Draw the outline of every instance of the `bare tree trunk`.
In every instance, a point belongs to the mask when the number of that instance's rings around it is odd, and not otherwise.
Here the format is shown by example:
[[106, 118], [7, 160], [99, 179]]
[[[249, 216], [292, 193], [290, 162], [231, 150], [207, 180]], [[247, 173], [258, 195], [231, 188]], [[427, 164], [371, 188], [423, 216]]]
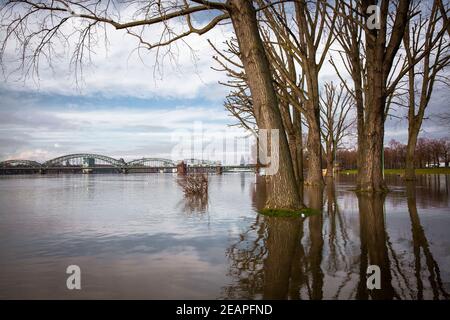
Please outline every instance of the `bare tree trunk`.
[[290, 152], [278, 105], [277, 95], [273, 85], [271, 72], [269, 64], [259, 32], [256, 17], [256, 12], [252, 3], [248, 1], [230, 0], [231, 10], [230, 15], [238, 41], [241, 53], [241, 58], [247, 75], [250, 89], [254, 103], [255, 114], [256, 120], [264, 125], [259, 129], [279, 129], [279, 169], [277, 173], [268, 177], [268, 184], [266, 208], [287, 208], [296, 209], [304, 207], [300, 197], [295, 179]]
[[385, 46], [384, 41], [380, 40], [382, 36], [376, 32], [366, 32], [367, 36], [366, 44], [367, 66], [367, 82], [371, 85], [367, 88], [365, 112], [366, 110], [365, 126], [363, 134], [363, 138], [365, 142], [364, 154], [361, 154], [362, 169], [359, 184], [359, 190], [363, 192], [379, 192], [387, 190], [383, 176], [383, 170], [382, 155], [384, 151], [384, 119], [386, 99], [386, 85], [383, 62], [385, 51]]
[[415, 153], [419, 132], [418, 126], [412, 125], [409, 129], [406, 157], [405, 174], [404, 179], [408, 181], [412, 181], [416, 179], [415, 170]]
[[354, 70], [352, 76], [354, 82], [355, 90], [355, 100], [357, 112], [357, 141], [358, 145], [357, 154], [357, 165], [358, 169], [357, 180], [357, 186], [360, 186], [362, 178], [364, 175], [364, 165], [365, 143], [364, 130], [365, 126], [364, 115], [364, 107], [363, 88], [361, 76], [361, 64], [359, 54], [355, 54], [352, 58], [353, 63]]
[[[408, 75], [409, 94], [408, 107], [408, 143], [407, 147], [405, 179], [410, 181], [415, 180], [415, 152], [421, 126], [433, 92], [435, 82], [440, 72], [444, 70], [450, 63], [450, 57], [448, 54], [449, 45], [444, 41], [445, 30], [448, 31], [450, 26], [445, 29], [447, 18], [445, 12], [442, 12], [443, 6], [441, 1], [435, 0], [430, 15], [425, 20], [428, 24], [425, 35], [421, 28], [425, 25], [420, 17], [418, 21], [407, 24], [407, 29], [403, 37], [403, 41], [406, 53], [406, 61], [409, 68]], [[443, 15], [444, 21], [441, 31], [435, 37], [436, 23], [439, 10]], [[416, 77], [417, 73], [414, 60], [420, 53], [424, 53], [420, 68], [421, 77]], [[419, 88], [417, 99], [416, 98], [417, 91], [416, 85], [417, 83]], [[423, 41], [423, 50], [418, 48]], [[439, 39], [436, 45], [432, 44]]]
[[334, 174], [334, 152], [332, 144], [332, 142], [327, 142], [326, 145], [327, 150], [326, 153], [326, 164], [327, 166], [326, 171], [327, 169], [326, 177], [329, 178], [333, 178]]
[[[357, 181], [358, 189], [363, 192], [386, 192], [387, 188], [383, 178], [383, 158], [384, 122], [388, 108], [386, 104], [388, 97], [398, 82], [393, 81], [389, 88], [390, 76], [396, 55], [400, 47], [408, 20], [408, 16], [411, 0], [400, 0], [395, 3], [395, 8], [391, 1], [385, 0], [381, 1], [354, 1], [349, 4], [354, 7], [348, 8], [347, 4], [340, 7], [345, 16], [343, 23], [348, 32], [337, 33], [337, 39], [343, 46], [346, 52], [348, 60], [344, 62], [349, 67], [355, 87], [354, 94], [357, 106], [358, 142], [358, 177]], [[367, 11], [369, 6], [378, 3], [380, 7], [379, 14], [379, 28], [361, 28], [361, 22], [366, 23], [368, 19]], [[363, 40], [365, 49], [361, 47], [362, 33], [366, 33]], [[365, 53], [366, 57], [365, 62], [360, 57]], [[354, 13], [355, 7], [360, 15]], [[398, 75], [398, 81], [402, 78]], [[390, 23], [391, 18], [394, 22]], [[334, 66], [338, 73], [338, 69]]]
[[283, 98], [280, 102], [280, 111], [283, 122], [284, 127], [288, 136], [288, 142], [291, 156], [292, 160], [293, 168], [295, 179], [298, 184], [299, 181], [299, 174], [298, 161], [297, 157], [298, 153], [297, 148], [296, 131], [294, 127], [293, 119], [291, 117], [289, 105], [286, 101], [288, 100]]
[[378, 97], [371, 107], [377, 108], [378, 112], [371, 112], [367, 121], [364, 136], [365, 143], [364, 154], [361, 155], [362, 166], [361, 167], [362, 171], [361, 173], [359, 190], [363, 192], [387, 192], [387, 187], [384, 180], [383, 173], [384, 131], [384, 105], [385, 105], [383, 97], [378, 96]]
[[304, 179], [304, 172], [303, 149], [303, 141], [301, 113], [295, 108], [294, 108], [293, 112], [294, 124], [295, 136], [297, 148], [297, 158], [298, 184], [303, 183]]
[[320, 186], [324, 184], [323, 178], [322, 167], [322, 150], [320, 128], [320, 124], [318, 121], [319, 116], [315, 117], [309, 121], [309, 126], [307, 146], [308, 150], [308, 173], [307, 178], [305, 184], [312, 186]]
[[[305, 184], [313, 186], [324, 186], [324, 181], [322, 171], [322, 152], [320, 122], [320, 94], [318, 76], [321, 67], [321, 63], [317, 63], [317, 58], [318, 47], [314, 44], [317, 42], [316, 35], [316, 30], [309, 32], [308, 28], [314, 29], [318, 26], [311, 22], [308, 18], [308, 14], [309, 10], [307, 1], [302, 0], [295, 2], [296, 16], [300, 34], [300, 42], [308, 53], [302, 57], [308, 96], [308, 100], [305, 104], [305, 115], [309, 126], [308, 133], [308, 140], [307, 145], [309, 158], [308, 165], [308, 172]], [[325, 11], [320, 12], [319, 4], [316, 7], [316, 17], [321, 14], [322, 26], [316, 29], [318, 33], [322, 33], [326, 17]], [[321, 58], [319, 54], [319, 60], [322, 60], [323, 56], [329, 48], [330, 41], [330, 36]]]
[[289, 137], [289, 144], [292, 161], [293, 165], [293, 169], [296, 182], [298, 183], [299, 179], [299, 173], [298, 162], [297, 155], [298, 157], [297, 143], [295, 134], [290, 134]]
[[[359, 190], [363, 192], [385, 192], [388, 190], [383, 177], [384, 129], [387, 95], [387, 85], [390, 72], [393, 66], [394, 59], [403, 38], [408, 19], [408, 12], [410, 4], [410, 0], [400, 0], [397, 5], [394, 24], [392, 30], [388, 31], [389, 1], [382, 1], [380, 11], [381, 26], [379, 30], [375, 29], [366, 29], [367, 83], [365, 113], [366, 111], [364, 136], [365, 144], [364, 153], [360, 159], [363, 163], [359, 184]], [[363, 12], [367, 12], [367, 8], [370, 2], [364, 1], [362, 7]], [[390, 38], [388, 42], [388, 39], [387, 32], [390, 32]]]
[[[290, 128], [290, 135], [291, 135], [289, 143], [294, 145], [291, 148], [291, 152], [293, 164], [296, 180], [298, 185], [302, 184], [304, 179], [303, 168], [303, 146], [302, 133], [301, 112], [293, 105], [292, 114], [292, 121], [289, 122]], [[297, 74], [293, 57], [288, 55], [286, 58], [287, 60], [287, 67], [291, 78], [296, 80]], [[287, 108], [289, 121], [291, 119], [290, 112], [289, 108]]]

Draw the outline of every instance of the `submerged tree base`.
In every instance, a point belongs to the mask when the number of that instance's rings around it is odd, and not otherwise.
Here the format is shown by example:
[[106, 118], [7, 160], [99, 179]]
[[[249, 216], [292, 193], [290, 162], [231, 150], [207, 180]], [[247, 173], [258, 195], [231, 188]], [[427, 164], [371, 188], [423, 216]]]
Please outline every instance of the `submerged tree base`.
[[381, 187], [377, 189], [371, 188], [358, 188], [354, 189], [354, 193], [355, 192], [358, 194], [386, 194], [390, 193], [390, 191], [388, 187]]
[[309, 208], [305, 208], [303, 209], [296, 210], [290, 209], [263, 209], [258, 212], [262, 214], [263, 215], [273, 217], [302, 217], [302, 218], [316, 215], [320, 214], [320, 211], [318, 210], [313, 209]]

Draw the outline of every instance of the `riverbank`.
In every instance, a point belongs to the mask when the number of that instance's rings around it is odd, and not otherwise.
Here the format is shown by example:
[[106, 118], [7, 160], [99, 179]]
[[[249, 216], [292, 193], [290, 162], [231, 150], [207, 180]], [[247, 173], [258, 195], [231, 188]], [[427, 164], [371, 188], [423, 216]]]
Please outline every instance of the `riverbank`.
[[[449, 174], [450, 176], [450, 168], [427, 168], [423, 169], [416, 169], [416, 173], [417, 175], [436, 174]], [[391, 175], [404, 175], [405, 171], [404, 169], [386, 169], [384, 174]], [[357, 174], [357, 170], [355, 169], [353, 170], [344, 170], [340, 172], [343, 174]]]

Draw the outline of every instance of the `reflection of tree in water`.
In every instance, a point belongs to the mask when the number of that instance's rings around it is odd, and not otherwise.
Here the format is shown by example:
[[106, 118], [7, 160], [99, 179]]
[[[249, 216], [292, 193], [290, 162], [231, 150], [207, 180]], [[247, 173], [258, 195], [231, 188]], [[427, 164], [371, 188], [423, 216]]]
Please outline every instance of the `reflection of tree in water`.
[[[384, 218], [384, 209], [385, 195], [381, 194], [359, 194], [358, 198], [360, 217], [361, 260], [360, 261], [361, 266], [360, 271], [360, 281], [358, 287], [358, 294], [357, 299], [366, 299], [370, 297], [373, 299], [391, 299], [399, 297], [392, 285], [392, 279], [387, 242], [387, 237]], [[381, 290], [368, 290], [366, 284], [367, 278], [366, 273], [368, 265], [375, 265], [380, 267], [381, 273]]]
[[306, 187], [305, 191], [308, 201], [308, 207], [321, 211], [319, 214], [309, 217], [309, 251], [307, 251], [305, 262], [306, 264], [306, 272], [311, 275], [311, 282], [308, 281], [309, 277], [306, 277], [306, 286], [309, 299], [319, 300], [323, 298], [323, 281], [324, 275], [321, 267], [323, 247], [324, 244], [322, 231], [323, 229], [323, 217], [322, 213], [323, 207], [323, 187]]
[[188, 195], [190, 196], [186, 196], [179, 202], [178, 206], [182, 206], [183, 207], [183, 211], [187, 213], [205, 213], [208, 207], [208, 196], [206, 195]]
[[[385, 195], [359, 195], [358, 200], [360, 211], [360, 241], [361, 245], [360, 268], [360, 279], [357, 292], [356, 299], [423, 299], [424, 286], [421, 272], [422, 268], [420, 260], [420, 247], [423, 251], [429, 274], [428, 280], [432, 289], [434, 299], [449, 298], [443, 287], [438, 266], [431, 253], [425, 233], [420, 223], [415, 197], [415, 186], [407, 185], [408, 207], [412, 229], [414, 265], [414, 272], [417, 284], [417, 290], [412, 283], [411, 265], [407, 259], [410, 255], [404, 254], [400, 255], [395, 252], [385, 226], [384, 211]], [[368, 265], [378, 265], [381, 270], [381, 290], [368, 290], [366, 284], [367, 279], [366, 272]]]
[[239, 240], [227, 249], [226, 254], [229, 259], [231, 264], [229, 274], [234, 279], [236, 279], [236, 283], [224, 288], [224, 292], [225, 298], [234, 299], [250, 299], [261, 298], [264, 280], [263, 267], [263, 260], [266, 255], [265, 236], [265, 217], [258, 215], [253, 223], [248, 230], [244, 232], [239, 236]]
[[434, 207], [449, 207], [449, 195], [450, 175], [423, 175], [419, 176], [414, 188], [420, 188], [420, 192], [415, 195], [416, 202], [423, 208]]
[[[425, 208], [431, 207], [435, 208], [436, 207], [447, 208], [450, 203], [450, 195], [449, 191], [450, 185], [450, 175], [429, 175], [417, 175], [415, 184], [415, 188], [419, 191], [416, 195], [416, 200], [420, 207]], [[394, 175], [387, 175], [386, 178], [388, 184], [396, 189], [402, 189], [405, 187], [405, 183], [402, 177]], [[389, 197], [390, 204], [396, 206], [403, 206], [405, 198], [401, 196], [397, 197]]]
[[[234, 299], [238, 298], [251, 299], [261, 298], [268, 299], [284, 299], [288, 297], [289, 285], [291, 281], [291, 272], [295, 267], [294, 258], [304, 255], [298, 247], [303, 221], [299, 218], [278, 218], [259, 215], [255, 221], [246, 232], [242, 233], [238, 241], [229, 247], [227, 255], [231, 262], [229, 275], [235, 279], [235, 283], [223, 289], [225, 298]], [[302, 274], [295, 271], [294, 274]], [[301, 279], [296, 279], [297, 283]]]
[[[321, 261], [323, 242], [321, 231], [322, 221], [321, 215], [309, 219], [310, 233], [309, 243], [310, 242], [309, 250], [306, 254], [302, 244], [304, 224], [304, 219], [298, 218], [280, 218], [258, 215], [255, 221], [226, 252], [231, 264], [229, 273], [236, 281], [224, 289], [225, 298], [240, 298], [253, 299], [257, 298], [272, 299], [300, 299], [302, 287], [306, 291], [309, 299], [322, 299], [323, 274], [320, 267]], [[322, 209], [322, 192], [312, 192], [311, 202], [316, 202], [315, 206]], [[255, 192], [259, 190], [257, 186]]]
[[338, 286], [335, 293], [332, 297], [335, 299], [339, 299], [343, 290], [352, 280], [352, 276], [359, 261], [352, 261], [353, 253], [347, 230], [348, 227], [341, 213], [336, 195], [336, 187], [333, 179], [327, 179], [326, 192], [326, 201], [325, 206], [326, 212], [325, 216], [324, 235], [328, 240], [328, 254], [325, 260], [327, 261], [325, 268], [327, 274], [336, 277], [339, 272], [345, 269], [346, 273], [344, 278]]
[[421, 273], [422, 273], [421, 250], [425, 258], [426, 265], [429, 275], [428, 279], [433, 293], [433, 299], [438, 299], [442, 298], [449, 299], [449, 294], [445, 291], [440, 274], [440, 269], [431, 252], [428, 241], [425, 235], [424, 229], [421, 225], [416, 204], [416, 187], [414, 183], [407, 183], [407, 195], [408, 207], [411, 220], [414, 256], [415, 264], [414, 262], [416, 280], [417, 282], [417, 293], [415, 298], [419, 300], [423, 300], [424, 290], [424, 286]]
[[[234, 279], [233, 283], [224, 289], [224, 298], [269, 299], [374, 299], [423, 299], [424, 291], [431, 292], [433, 298], [448, 298], [448, 294], [444, 290], [438, 266], [432, 254], [418, 215], [413, 188], [408, 189], [408, 205], [412, 228], [413, 252], [396, 253], [386, 230], [384, 209], [386, 196], [362, 194], [358, 195], [359, 217], [359, 230], [353, 238], [348, 234], [358, 228], [351, 229], [346, 217], [342, 215], [338, 203], [334, 184], [328, 183], [325, 190], [315, 188], [305, 187], [305, 200], [309, 207], [324, 209], [322, 214], [305, 219], [265, 217], [258, 215], [254, 222], [226, 252], [231, 264], [229, 275]], [[378, 265], [381, 270], [382, 290], [367, 290], [367, 269], [368, 265]], [[426, 264], [427, 276], [422, 267], [421, 258], [421, 250]], [[408, 257], [414, 257], [413, 265], [408, 261]], [[424, 281], [429, 281], [430, 289], [424, 285]], [[413, 283], [415, 277], [417, 281], [417, 290]], [[254, 193], [253, 200], [260, 202]]]
[[267, 239], [266, 243], [267, 249], [267, 255], [264, 261], [264, 282], [263, 299], [286, 299], [288, 295], [289, 286], [294, 257], [298, 246], [300, 231], [302, 226], [302, 222], [300, 218], [288, 218], [266, 217], [267, 231]]

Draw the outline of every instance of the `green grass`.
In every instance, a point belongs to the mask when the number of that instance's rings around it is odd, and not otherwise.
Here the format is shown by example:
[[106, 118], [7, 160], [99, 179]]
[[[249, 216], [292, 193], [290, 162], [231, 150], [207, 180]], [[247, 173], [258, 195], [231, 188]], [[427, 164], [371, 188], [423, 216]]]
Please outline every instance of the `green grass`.
[[298, 210], [286, 209], [264, 209], [260, 210], [260, 213], [267, 216], [274, 217], [307, 217], [319, 214], [320, 212], [321, 211], [309, 208], [305, 208], [305, 209]]
[[[427, 168], [425, 169], [416, 169], [416, 173], [417, 175], [436, 174], [450, 174], [450, 168]], [[404, 169], [386, 169], [384, 174], [391, 175], [404, 175], [405, 171]], [[357, 174], [357, 170], [353, 170], [344, 170], [340, 172], [343, 174], [351, 174], [349, 175]]]

